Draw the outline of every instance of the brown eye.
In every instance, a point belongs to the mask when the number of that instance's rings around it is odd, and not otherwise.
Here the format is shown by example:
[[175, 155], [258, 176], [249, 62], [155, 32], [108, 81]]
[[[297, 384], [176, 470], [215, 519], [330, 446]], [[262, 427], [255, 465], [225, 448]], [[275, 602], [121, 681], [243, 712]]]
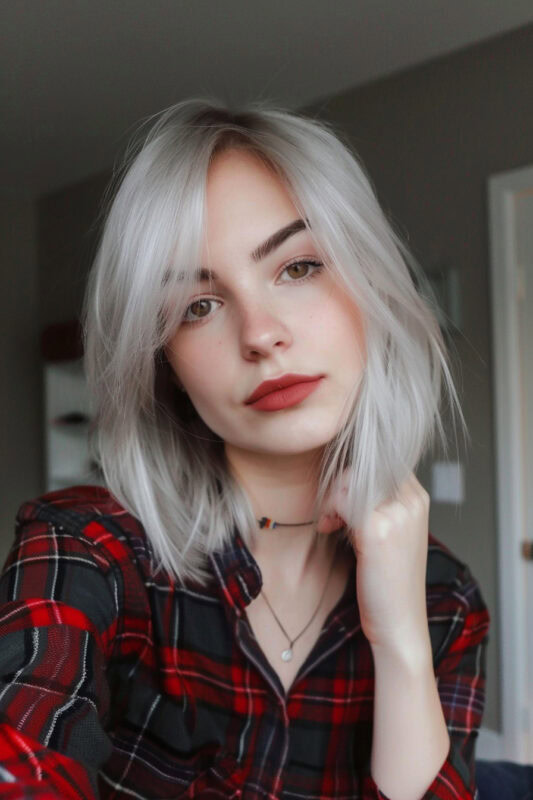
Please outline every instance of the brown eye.
[[289, 282], [305, 281], [319, 274], [323, 267], [322, 262], [311, 259], [304, 259], [288, 264], [283, 270], [289, 277]]
[[307, 273], [309, 268], [308, 262], [301, 261], [287, 266], [286, 270], [292, 277], [296, 279], [304, 277]]
[[222, 303], [214, 298], [199, 298], [188, 305], [183, 316], [182, 321], [183, 324], [192, 324], [201, 322], [205, 319], [208, 319], [212, 314], [213, 308]]
[[209, 299], [200, 299], [190, 304], [186, 310], [185, 321], [194, 321], [199, 320], [208, 316], [211, 310], [211, 304], [213, 301]]
[[[209, 310], [209, 301], [205, 300], [196, 301], [189, 306], [189, 309], [197, 316], [204, 316]], [[200, 314], [195, 314], [195, 311], [200, 311]]]

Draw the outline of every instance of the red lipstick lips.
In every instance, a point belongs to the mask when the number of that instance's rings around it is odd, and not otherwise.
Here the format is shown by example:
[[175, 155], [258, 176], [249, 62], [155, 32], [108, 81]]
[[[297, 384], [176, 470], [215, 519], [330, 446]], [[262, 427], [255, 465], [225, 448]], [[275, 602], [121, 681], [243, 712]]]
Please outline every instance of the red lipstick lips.
[[323, 376], [310, 376], [289, 373], [278, 378], [265, 381], [258, 386], [244, 403], [248, 405], [252, 405], [259, 410], [275, 411], [293, 405], [301, 401], [315, 389]]

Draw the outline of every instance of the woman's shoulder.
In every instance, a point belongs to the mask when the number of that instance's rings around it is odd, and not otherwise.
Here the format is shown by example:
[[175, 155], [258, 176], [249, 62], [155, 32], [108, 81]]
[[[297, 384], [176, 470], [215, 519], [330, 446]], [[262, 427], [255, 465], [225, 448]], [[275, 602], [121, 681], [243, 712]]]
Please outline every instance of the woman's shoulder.
[[51, 511], [61, 514], [64, 510], [82, 515], [86, 513], [109, 513], [124, 512], [123, 508], [106, 487], [99, 485], [74, 485], [49, 492], [23, 502], [18, 513], [17, 517], [24, 521], [32, 519], [39, 515], [40, 511], [46, 507]]
[[121, 557], [131, 557], [132, 550], [138, 558], [150, 558], [152, 554], [150, 545], [143, 527], [139, 520], [131, 513], [125, 509], [106, 487], [93, 485], [76, 485], [49, 492], [24, 502], [19, 508], [16, 518], [16, 527], [18, 533], [42, 526], [52, 526], [80, 539], [106, 553], [112, 560], [121, 560]]
[[[22, 504], [17, 514], [15, 538], [0, 574], [0, 619], [6, 632], [6, 620], [12, 620], [13, 631], [62, 625], [70, 627], [73, 642], [80, 632], [89, 633], [97, 638], [107, 657], [111, 657], [124, 631], [134, 630], [140, 648], [144, 647], [151, 618], [151, 610], [147, 587], [152, 576], [152, 563], [148, 556], [148, 544], [140, 523], [122, 507], [106, 488], [94, 486], [74, 486], [41, 495]], [[128, 647], [136, 639], [133, 635]]]

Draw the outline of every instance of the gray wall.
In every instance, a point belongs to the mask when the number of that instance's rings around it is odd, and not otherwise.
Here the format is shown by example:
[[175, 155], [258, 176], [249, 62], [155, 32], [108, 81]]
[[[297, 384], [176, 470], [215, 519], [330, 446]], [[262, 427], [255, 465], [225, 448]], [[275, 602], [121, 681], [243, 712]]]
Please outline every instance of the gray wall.
[[69, 321], [80, 316], [87, 273], [96, 250], [103, 197], [111, 173], [97, 174], [89, 179], [40, 198], [37, 204], [37, 228], [40, 296], [39, 316], [42, 328], [52, 323]]
[[1, 492], [0, 515], [0, 562], [3, 563], [13, 539], [15, 513], [22, 502], [40, 492], [43, 466], [41, 408], [42, 378], [39, 351], [38, 293], [35, 242], [35, 217], [33, 204], [27, 200], [15, 197], [0, 197], [0, 268], [2, 276], [2, 291], [0, 295], [0, 453], [0, 482]]
[[[459, 268], [464, 335], [454, 339], [461, 365], [459, 388], [472, 443], [466, 467], [466, 500], [461, 507], [432, 503], [429, 530], [468, 563], [479, 582], [492, 618], [487, 667], [487, 702], [483, 724], [498, 731], [500, 727], [498, 636], [499, 638], [493, 391], [487, 212], [487, 179], [490, 174], [533, 163], [533, 25], [511, 34], [331, 98], [308, 109], [341, 127], [361, 156], [375, 184], [380, 200], [398, 227], [408, 236], [410, 245], [421, 264], [429, 271], [447, 265]], [[429, 458], [418, 471], [421, 482], [430, 489]]]

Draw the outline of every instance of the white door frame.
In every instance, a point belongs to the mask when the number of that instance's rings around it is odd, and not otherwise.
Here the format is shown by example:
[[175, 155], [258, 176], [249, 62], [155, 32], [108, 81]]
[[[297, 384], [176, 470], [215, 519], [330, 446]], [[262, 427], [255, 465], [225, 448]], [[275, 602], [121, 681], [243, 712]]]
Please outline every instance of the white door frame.
[[492, 327], [493, 339], [493, 393], [495, 404], [496, 480], [500, 639], [498, 643], [500, 664], [501, 732], [481, 728], [476, 754], [479, 758], [504, 759], [527, 764], [533, 761], [533, 753], [529, 752], [529, 711], [533, 698], [528, 690], [527, 644], [524, 640], [526, 625], [524, 561], [521, 556], [521, 543], [525, 536], [524, 499], [525, 486], [522, 445], [519, 346], [519, 323], [517, 311], [517, 298], [521, 289], [516, 257], [514, 218], [514, 195], [533, 186], [533, 166], [492, 175], [488, 181]]

